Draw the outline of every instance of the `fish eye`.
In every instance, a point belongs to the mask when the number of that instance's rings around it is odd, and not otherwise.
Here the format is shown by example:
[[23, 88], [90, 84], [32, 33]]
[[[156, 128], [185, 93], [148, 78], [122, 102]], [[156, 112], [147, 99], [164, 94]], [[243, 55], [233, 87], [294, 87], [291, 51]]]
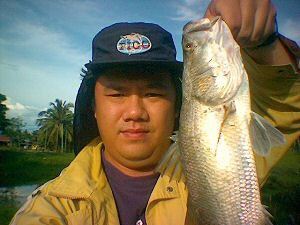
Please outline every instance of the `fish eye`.
[[193, 46], [193, 44], [189, 42], [185, 44], [185, 48], [186, 50], [190, 50]]

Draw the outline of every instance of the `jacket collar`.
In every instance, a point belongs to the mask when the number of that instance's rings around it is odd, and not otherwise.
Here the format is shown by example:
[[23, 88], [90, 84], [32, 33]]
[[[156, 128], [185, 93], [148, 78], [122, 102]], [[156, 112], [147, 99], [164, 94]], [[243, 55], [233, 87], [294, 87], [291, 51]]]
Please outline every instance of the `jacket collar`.
[[99, 138], [96, 138], [85, 147], [77, 156], [66, 169], [63, 170], [58, 178], [53, 181], [49, 186], [48, 193], [54, 196], [67, 198], [74, 199], [80, 199], [89, 198], [92, 193], [97, 186], [107, 182], [100, 182], [107, 178], [106, 177], [101, 163], [101, 152], [102, 144]]
[[[62, 171], [59, 177], [49, 184], [48, 193], [53, 196], [66, 198], [71, 199], [85, 199], [89, 198], [96, 188], [101, 189], [103, 193], [112, 192], [105, 187], [108, 187], [108, 182], [102, 166], [101, 159], [101, 154], [102, 144], [99, 138], [96, 138], [85, 147], [77, 156], [71, 163], [67, 168]], [[175, 198], [180, 197], [179, 189], [178, 185], [178, 181], [174, 180], [170, 180], [169, 176], [165, 175], [159, 178], [151, 196], [149, 201], [154, 201], [160, 199], [164, 199]]]

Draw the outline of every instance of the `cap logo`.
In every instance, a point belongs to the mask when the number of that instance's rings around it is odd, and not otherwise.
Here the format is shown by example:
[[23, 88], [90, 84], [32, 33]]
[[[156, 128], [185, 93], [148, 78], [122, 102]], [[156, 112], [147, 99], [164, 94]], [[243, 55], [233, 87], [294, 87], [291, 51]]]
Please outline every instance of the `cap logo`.
[[122, 53], [130, 55], [132, 54], [136, 54], [145, 52], [151, 49], [151, 45], [152, 47], [150, 40], [146, 36], [136, 33], [125, 35], [120, 37], [122, 38], [117, 42], [117, 50]]

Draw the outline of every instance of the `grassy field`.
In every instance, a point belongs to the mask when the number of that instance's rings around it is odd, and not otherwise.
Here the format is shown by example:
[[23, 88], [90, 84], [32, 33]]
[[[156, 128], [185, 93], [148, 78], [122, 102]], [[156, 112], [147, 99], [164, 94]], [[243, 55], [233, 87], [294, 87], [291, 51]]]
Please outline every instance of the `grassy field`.
[[[40, 185], [53, 178], [59, 175], [60, 171], [67, 166], [71, 162], [74, 157], [74, 153], [62, 153], [40, 152], [33, 152], [17, 151], [0, 149], [0, 187], [6, 187], [22, 185], [36, 184]], [[5, 199], [1, 199], [0, 195], [0, 225], [8, 224], [12, 217], [15, 213], [18, 210], [13, 201]]]
[[[262, 191], [263, 203], [269, 207], [268, 210], [273, 216], [273, 220], [274, 225], [295, 225], [300, 224], [300, 152], [289, 152], [273, 171], [268, 181], [265, 185]], [[63, 168], [67, 166], [74, 157], [73, 153], [48, 153], [38, 152], [38, 153], [19, 151], [6, 151], [0, 150], [0, 186], [11, 186], [29, 184], [41, 184], [58, 175]], [[9, 204], [0, 207], [0, 224], [3, 225], [7, 224], [17, 209], [13, 204]]]
[[300, 152], [289, 152], [279, 163], [276, 167], [272, 172], [267, 182], [264, 186], [262, 190], [263, 204], [269, 207], [268, 210], [273, 216], [274, 225], [300, 225]]
[[60, 171], [68, 165], [74, 157], [74, 153], [63, 153], [41, 152], [10, 151], [0, 150], [0, 186], [12, 186], [30, 184], [41, 184], [59, 175]]

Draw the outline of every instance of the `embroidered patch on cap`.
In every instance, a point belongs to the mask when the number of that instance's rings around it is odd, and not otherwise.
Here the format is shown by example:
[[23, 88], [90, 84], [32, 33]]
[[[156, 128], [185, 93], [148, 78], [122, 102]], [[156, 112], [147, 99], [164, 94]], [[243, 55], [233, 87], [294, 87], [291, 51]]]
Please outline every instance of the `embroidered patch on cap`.
[[133, 54], [135, 54], [142, 53], [147, 51], [152, 48], [150, 47], [152, 46], [150, 40], [146, 36], [136, 33], [125, 35], [120, 37], [122, 38], [117, 42], [117, 48], [119, 52], [130, 55]]

